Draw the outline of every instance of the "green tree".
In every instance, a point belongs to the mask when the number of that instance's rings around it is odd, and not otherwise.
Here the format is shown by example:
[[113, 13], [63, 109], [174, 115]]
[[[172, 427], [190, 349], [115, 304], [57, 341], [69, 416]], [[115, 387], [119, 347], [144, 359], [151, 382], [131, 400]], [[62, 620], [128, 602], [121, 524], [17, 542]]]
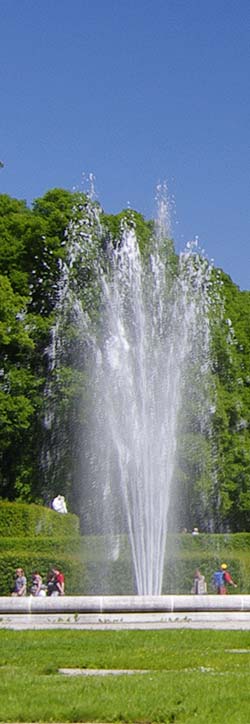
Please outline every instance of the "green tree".
[[[100, 264], [105, 272], [109, 271], [109, 245], [115, 246], [120, 243], [124, 228], [135, 228], [143, 259], [150, 264], [150, 255], [156, 231], [153, 221], [146, 221], [137, 211], [125, 210], [115, 216], [105, 214], [99, 205], [85, 195], [54, 188], [28, 207], [26, 202], [0, 195], [0, 425], [0, 497], [47, 501], [58, 492], [66, 494], [72, 509], [78, 511], [81, 486], [85, 485], [85, 500], [89, 497], [87, 472], [82, 472], [82, 460], [87, 460], [86, 439], [87, 414], [91, 403], [88, 390], [88, 352], [83, 331], [86, 320], [98, 334], [101, 303]], [[188, 400], [187, 410], [182, 410], [181, 431], [182, 445], [179, 449], [177, 485], [180, 524], [190, 526], [196, 523], [209, 529], [212, 509], [213, 525], [216, 530], [247, 530], [250, 523], [250, 292], [241, 292], [228, 276], [215, 270], [215, 283], [211, 291], [215, 303], [211, 305], [212, 353], [213, 361], [212, 378], [209, 382], [211, 397], [211, 425], [205, 429], [200, 426], [195, 395]], [[174, 278], [178, 273], [178, 260], [172, 240], [163, 238], [161, 254], [166, 267], [170, 299]], [[193, 376], [197, 378], [197, 370], [191, 365]]]
[[216, 409], [214, 417], [214, 433], [216, 441], [217, 457], [217, 475], [222, 525], [227, 526], [232, 530], [245, 530], [249, 528], [250, 516], [249, 500], [250, 484], [249, 453], [250, 449], [250, 292], [241, 292], [226, 274], [222, 273], [222, 291], [224, 303], [224, 314], [213, 340], [214, 370], [215, 374], [217, 395]]

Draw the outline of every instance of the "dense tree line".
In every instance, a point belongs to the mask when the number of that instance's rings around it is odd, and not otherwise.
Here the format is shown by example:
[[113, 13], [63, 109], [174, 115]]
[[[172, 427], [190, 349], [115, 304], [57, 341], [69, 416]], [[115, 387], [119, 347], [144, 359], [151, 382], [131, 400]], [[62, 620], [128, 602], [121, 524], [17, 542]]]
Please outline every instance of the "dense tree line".
[[[0, 377], [0, 498], [5, 499], [47, 503], [58, 492], [65, 494], [72, 512], [79, 512], [80, 488], [84, 485], [87, 497], [87, 483], [82, 472], [82, 462], [88, 456], [84, 432], [87, 423], [88, 393], [87, 367], [82, 366], [82, 359], [87, 358], [86, 341], [79, 333], [79, 313], [76, 290], [80, 290], [82, 306], [94, 325], [98, 325], [100, 298], [96, 261], [100, 251], [108, 252], [108, 244], [118, 244], [121, 225], [134, 223], [141, 250], [147, 260], [154, 233], [154, 224], [137, 213], [127, 210], [115, 216], [107, 216], [100, 207], [83, 194], [54, 189], [28, 207], [26, 203], [4, 195], [0, 196], [0, 346], [1, 354]], [[214, 270], [217, 305], [211, 305], [211, 316], [216, 315], [216, 324], [211, 318], [213, 363], [211, 385], [213, 391], [214, 406], [209, 434], [198, 430], [192, 404], [183, 416], [178, 464], [176, 490], [180, 501], [178, 525], [189, 528], [193, 525], [218, 530], [248, 530], [250, 519], [250, 292], [240, 290], [223, 271]], [[178, 261], [172, 242], [166, 238], [165, 248], [170, 276], [178, 275]], [[87, 236], [90, 242], [84, 247], [77, 241]]]

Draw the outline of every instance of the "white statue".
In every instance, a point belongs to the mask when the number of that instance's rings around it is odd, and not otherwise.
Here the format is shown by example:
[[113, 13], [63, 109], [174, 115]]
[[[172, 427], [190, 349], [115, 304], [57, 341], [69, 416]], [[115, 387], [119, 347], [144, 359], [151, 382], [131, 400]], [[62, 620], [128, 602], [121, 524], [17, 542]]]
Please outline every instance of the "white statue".
[[64, 514], [68, 512], [64, 496], [60, 495], [58, 495], [58, 496], [54, 498], [52, 502], [52, 509], [59, 513], [63, 513]]

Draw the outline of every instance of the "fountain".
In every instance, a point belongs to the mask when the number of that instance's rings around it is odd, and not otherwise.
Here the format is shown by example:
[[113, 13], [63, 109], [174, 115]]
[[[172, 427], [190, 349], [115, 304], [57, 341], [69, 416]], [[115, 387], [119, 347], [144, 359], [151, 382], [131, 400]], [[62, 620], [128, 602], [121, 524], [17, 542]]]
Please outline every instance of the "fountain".
[[170, 504], [175, 488], [175, 472], [178, 460], [178, 440], [189, 405], [195, 406], [196, 423], [200, 431], [209, 437], [210, 398], [208, 392], [210, 369], [210, 348], [209, 313], [211, 278], [211, 266], [199, 250], [197, 240], [188, 244], [177, 260], [170, 241], [168, 206], [165, 193], [158, 197], [158, 214], [150, 249], [140, 250], [133, 212], [122, 220], [119, 238], [111, 242], [108, 238], [104, 246], [95, 240], [101, 235], [99, 219], [95, 216], [97, 235], [93, 235], [93, 208], [90, 222], [78, 220], [69, 233], [72, 252], [68, 272], [78, 256], [95, 278], [94, 288], [98, 291], [99, 317], [94, 322], [85, 302], [84, 310], [76, 282], [70, 287], [69, 281], [70, 273], [66, 274], [58, 310], [65, 315], [65, 299], [72, 305], [75, 320], [84, 340], [84, 359], [88, 359], [89, 395], [90, 399], [88, 424], [89, 436], [85, 445], [84, 466], [91, 489], [88, 506], [84, 498], [82, 505], [89, 507], [85, 516], [94, 521], [95, 531], [103, 536], [108, 546], [106, 555], [114, 559], [119, 556], [122, 536], [129, 539], [134, 575], [134, 589], [138, 595], [161, 595]]
[[[98, 492], [99, 517], [101, 508], [103, 532], [109, 533], [109, 541], [119, 541], [120, 532], [127, 532], [131, 547], [136, 590], [139, 595], [157, 595], [161, 594], [166, 543], [167, 523], [170, 499], [174, 482], [180, 410], [184, 407], [187, 388], [189, 397], [196, 396], [197, 408], [196, 413], [200, 426], [206, 428], [209, 417], [208, 401], [206, 389], [210, 365], [208, 312], [211, 268], [206, 259], [199, 254], [197, 242], [190, 244], [180, 256], [178, 274], [169, 269], [171, 246], [165, 247], [169, 235], [167, 206], [160, 197], [158, 221], [150, 255], [144, 260], [140, 252], [132, 215], [129, 226], [126, 222], [122, 229], [119, 244], [109, 249], [110, 263], [108, 274], [101, 274], [102, 300], [102, 314], [101, 327], [95, 340], [95, 364], [91, 364], [92, 390], [91, 457], [92, 461], [92, 479]], [[195, 370], [194, 385], [191, 376]]]

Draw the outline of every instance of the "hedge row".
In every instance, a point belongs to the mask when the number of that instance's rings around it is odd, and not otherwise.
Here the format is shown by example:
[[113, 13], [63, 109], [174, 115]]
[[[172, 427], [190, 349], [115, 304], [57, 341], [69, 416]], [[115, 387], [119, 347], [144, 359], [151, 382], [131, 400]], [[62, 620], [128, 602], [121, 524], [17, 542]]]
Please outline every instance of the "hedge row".
[[[218, 534], [193, 536], [189, 534], [183, 534], [176, 536], [168, 536], [166, 548], [166, 557], [163, 578], [162, 594], [186, 594], [191, 592], [195, 568], [199, 568], [205, 576], [209, 593], [214, 593], [213, 580], [213, 575], [222, 562], [226, 562], [233, 578], [238, 585], [237, 589], [230, 588], [230, 593], [250, 593], [250, 533], [226, 535]], [[123, 535], [119, 548], [116, 540], [116, 548], [112, 561], [112, 553], [107, 557], [107, 542], [105, 538], [99, 537], [81, 538], [81, 558], [84, 562], [85, 570], [85, 594], [133, 594], [135, 589], [129, 544]]]
[[72, 514], [60, 514], [49, 508], [33, 504], [17, 503], [13, 503], [6, 501], [0, 501], [0, 537], [10, 537], [38, 536], [36, 535], [55, 537], [70, 537], [79, 536], [79, 520], [77, 516]]
[[202, 550], [214, 552], [217, 551], [219, 555], [221, 551], [228, 553], [230, 551], [234, 552], [237, 550], [250, 550], [250, 533], [224, 534], [204, 534], [194, 535], [187, 533], [176, 535], [177, 536], [171, 535], [167, 537], [167, 547], [178, 547], [180, 551]]
[[72, 594], [76, 595], [84, 593], [84, 573], [80, 560], [66, 555], [60, 555], [54, 556], [52, 553], [48, 554], [39, 555], [28, 553], [16, 551], [12, 551], [4, 554], [0, 554], [0, 595], [10, 595], [14, 585], [14, 579], [15, 569], [19, 566], [23, 568], [27, 579], [28, 592], [31, 584], [32, 572], [36, 570], [42, 575], [44, 583], [46, 584], [49, 572], [54, 565], [62, 570], [65, 576], [65, 593], [69, 595]]
[[[207, 590], [208, 594], [215, 593], [213, 582], [213, 575], [215, 571], [219, 569], [221, 560], [213, 555], [207, 555], [202, 558], [189, 554], [184, 557], [180, 555], [174, 558], [169, 559], [164, 570], [162, 593], [169, 594], [187, 594], [191, 592], [195, 571], [197, 567], [205, 577], [207, 584]], [[230, 588], [229, 593], [250, 593], [250, 566], [245, 564], [246, 562], [244, 558], [232, 556], [227, 561], [229, 569], [233, 579], [237, 584], [237, 589]]]
[[83, 593], [84, 587], [84, 579], [80, 548], [79, 520], [76, 515], [68, 514], [64, 515], [57, 513], [49, 508], [45, 508], [34, 504], [29, 505], [20, 503], [12, 503], [1, 500], [0, 505], [0, 595], [10, 595], [13, 588], [15, 571], [17, 567], [23, 568], [26, 575], [29, 589], [31, 582], [32, 571], [38, 570], [46, 583], [51, 568], [55, 566], [62, 570], [65, 576], [65, 591], [69, 594]]
[[[106, 595], [133, 594], [136, 590], [129, 542], [125, 535], [113, 538], [98, 536], [81, 537], [79, 533], [79, 523], [76, 515], [62, 515], [42, 506], [4, 502], [0, 502], [0, 595], [9, 595], [13, 585], [14, 570], [19, 566], [24, 569], [30, 584], [32, 571], [38, 569], [46, 582], [50, 568], [55, 565], [65, 573], [65, 594]], [[245, 533], [229, 535], [221, 534], [212, 535], [202, 534], [195, 536], [186, 533], [167, 537], [165, 564], [162, 593], [186, 594], [191, 591], [194, 572], [197, 566], [206, 577], [209, 593], [213, 593], [212, 580], [213, 574], [222, 561], [226, 562], [234, 579], [239, 584], [236, 593], [250, 593], [250, 534]]]
[[80, 557], [81, 555], [80, 537], [78, 538], [75, 537], [71, 538], [67, 537], [66, 539], [60, 537], [56, 538], [50, 537], [37, 536], [35, 537], [15, 537], [1, 538], [0, 549], [2, 553], [14, 550], [19, 552], [19, 556], [26, 552], [30, 551], [34, 554], [38, 555], [52, 551], [53, 551], [54, 556], [65, 554]]
[[[86, 562], [84, 568], [84, 595], [133, 595], [136, 591], [131, 560], [126, 562], [120, 560], [113, 562]], [[191, 593], [195, 569], [199, 566], [200, 570], [206, 578], [208, 593], [212, 594], [216, 592], [213, 586], [213, 575], [220, 565], [220, 561], [212, 556], [207, 556], [200, 560], [196, 556], [190, 555], [185, 557], [177, 556], [168, 560], [165, 566], [163, 578], [162, 594], [187, 594]], [[248, 557], [244, 556], [232, 556], [228, 562], [229, 569], [233, 578], [237, 584], [237, 589], [230, 588], [230, 593], [250, 593], [250, 563]]]
[[[131, 561], [119, 561], [107, 562], [106, 564], [89, 562], [84, 566], [80, 558], [59, 554], [55, 556], [51, 553], [38, 555], [28, 552], [10, 551], [0, 555], [0, 595], [9, 595], [12, 589], [15, 569], [18, 566], [24, 567], [29, 586], [31, 582], [31, 573], [38, 569], [46, 583], [49, 570], [55, 565], [65, 573], [65, 592], [69, 595], [133, 595], [136, 591], [134, 584]], [[179, 557], [170, 559], [166, 565], [164, 572], [162, 594], [186, 594], [191, 593], [194, 571], [198, 563], [201, 571], [205, 576], [208, 588], [208, 593], [215, 593], [212, 583], [213, 572], [219, 567], [219, 562], [210, 556], [198, 562], [195, 556]], [[228, 563], [231, 574], [238, 585], [237, 589], [230, 589], [230, 593], [250, 593], [250, 565], [249, 558], [243, 555], [231, 557]]]
[[[188, 533], [183, 534], [168, 535], [166, 542], [166, 552], [173, 556], [177, 552], [182, 555], [186, 553], [192, 553], [201, 555], [210, 553], [222, 558], [238, 551], [250, 551], [250, 533], [224, 534], [201, 534], [194, 536]], [[103, 558], [105, 551], [110, 559], [119, 557], [125, 559], [128, 557], [130, 549], [128, 538], [125, 534], [120, 536], [87, 536], [81, 537], [82, 554], [87, 558], [93, 557], [97, 559]]]

